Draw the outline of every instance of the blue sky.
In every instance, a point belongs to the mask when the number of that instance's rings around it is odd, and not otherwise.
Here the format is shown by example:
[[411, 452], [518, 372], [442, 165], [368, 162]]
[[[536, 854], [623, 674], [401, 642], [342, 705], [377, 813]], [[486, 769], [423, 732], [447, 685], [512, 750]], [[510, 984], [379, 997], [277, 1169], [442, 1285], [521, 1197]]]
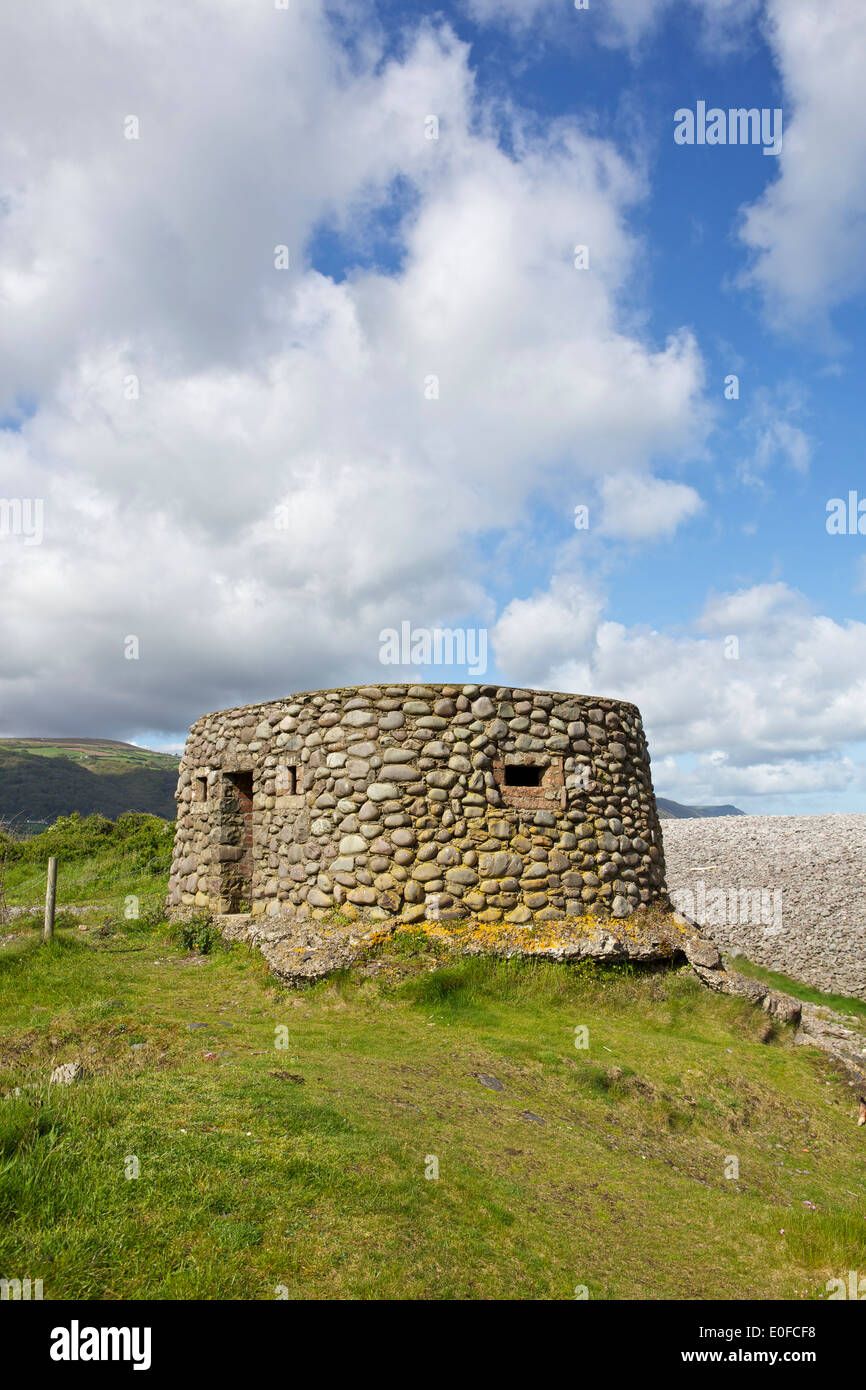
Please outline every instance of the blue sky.
[[[864, 536], [827, 534], [827, 501], [862, 491], [863, 268], [866, 154], [861, 92], [866, 16], [856, 0], [593, 0], [585, 11], [563, 0], [467, 0], [437, 7], [293, 0], [288, 10], [214, 2], [131, 4], [123, 22], [94, 0], [75, 17], [50, 0], [38, 14], [5, 16], [0, 74], [17, 116], [0, 141], [0, 498], [43, 503], [43, 534], [26, 537], [8, 508], [0, 542], [0, 734], [92, 734], [176, 747], [202, 711], [312, 688], [386, 680], [471, 680], [464, 667], [382, 667], [380, 632], [402, 624], [484, 629], [490, 650], [486, 681], [619, 696], [639, 703], [649, 734], [657, 791], [690, 802], [732, 801], [751, 812], [866, 810], [866, 656]], [[676, 144], [674, 112], [700, 104], [782, 111], [782, 147]], [[574, 266], [575, 245], [589, 246], [589, 268]], [[587, 529], [573, 525], [579, 504], [590, 508]]]

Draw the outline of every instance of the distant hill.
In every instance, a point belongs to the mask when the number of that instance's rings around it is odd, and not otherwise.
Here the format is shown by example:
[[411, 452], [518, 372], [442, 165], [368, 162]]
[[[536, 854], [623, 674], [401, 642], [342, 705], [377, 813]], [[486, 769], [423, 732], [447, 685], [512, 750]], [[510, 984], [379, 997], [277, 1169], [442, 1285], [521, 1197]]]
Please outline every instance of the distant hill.
[[693, 806], [679, 803], [657, 796], [656, 801], [660, 818], [698, 818], [742, 815], [747, 814], [731, 804], [716, 806]]
[[[34, 833], [60, 816], [77, 811], [83, 815], [99, 813], [113, 820], [124, 811], [144, 811], [173, 821], [177, 812], [174, 797], [178, 772], [177, 756], [142, 748], [125, 742], [83, 738], [0, 738], [0, 821], [11, 821], [20, 834]], [[734, 806], [688, 806], [659, 796], [657, 802], [660, 818], [694, 818], [745, 814]]]
[[61, 816], [77, 811], [83, 815], [99, 813], [113, 820], [124, 811], [148, 812], [166, 819], [175, 819], [176, 809], [174, 795], [178, 772], [178, 757], [117, 741], [85, 738], [0, 738], [0, 820], [11, 822], [20, 834], [32, 833]]

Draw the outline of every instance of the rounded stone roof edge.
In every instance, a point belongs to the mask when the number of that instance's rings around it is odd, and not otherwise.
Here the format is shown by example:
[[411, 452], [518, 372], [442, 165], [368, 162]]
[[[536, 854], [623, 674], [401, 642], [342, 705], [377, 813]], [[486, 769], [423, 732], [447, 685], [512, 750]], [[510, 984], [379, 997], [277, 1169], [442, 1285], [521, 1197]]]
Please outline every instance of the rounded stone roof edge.
[[[466, 682], [398, 681], [380, 682], [382, 689], [393, 686], [405, 685], [407, 690], [424, 688], [432, 690], [456, 689], [460, 694], [469, 689], [477, 691], [509, 691], [524, 690], [529, 693], [587, 702], [602, 700], [632, 710], [641, 718], [639, 706], [635, 702], [608, 695], [544, 689], [526, 685], [509, 686], [501, 683], [483, 682]], [[295, 691], [260, 701], [247, 704], [222, 708], [204, 713], [189, 726], [190, 732], [203, 722], [217, 717], [264, 709], [271, 706], [318, 695], [346, 695], [380, 687], [377, 683], [370, 681], [355, 685]]]

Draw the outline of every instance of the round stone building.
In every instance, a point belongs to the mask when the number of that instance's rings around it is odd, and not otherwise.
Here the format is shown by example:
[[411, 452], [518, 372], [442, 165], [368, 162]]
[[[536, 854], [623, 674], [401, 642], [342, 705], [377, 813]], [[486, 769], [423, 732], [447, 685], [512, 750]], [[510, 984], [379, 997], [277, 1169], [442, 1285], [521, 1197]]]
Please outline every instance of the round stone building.
[[169, 888], [170, 907], [326, 919], [337, 909], [406, 921], [474, 915], [486, 922], [546, 920], [592, 912], [615, 918], [666, 897], [662, 841], [640, 713], [634, 704], [592, 697], [481, 685], [418, 685], [365, 686], [307, 693], [203, 716], [192, 726], [180, 766], [176, 841]]

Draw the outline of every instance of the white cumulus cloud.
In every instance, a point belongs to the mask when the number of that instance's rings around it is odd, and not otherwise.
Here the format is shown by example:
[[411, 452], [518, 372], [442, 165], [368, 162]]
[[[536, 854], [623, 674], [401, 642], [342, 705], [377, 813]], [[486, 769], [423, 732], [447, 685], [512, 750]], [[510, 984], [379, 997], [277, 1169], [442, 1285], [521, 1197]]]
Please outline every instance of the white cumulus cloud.
[[[520, 528], [536, 490], [563, 498], [563, 526], [569, 526], [575, 487], [605, 471], [648, 477], [653, 458], [692, 459], [706, 434], [701, 353], [693, 336], [672, 323], [662, 343], [624, 327], [621, 302], [641, 249], [629, 222], [647, 187], [629, 158], [570, 119], [539, 125], [512, 111], [507, 142], [477, 93], [468, 49], [443, 22], [419, 21], [393, 57], [369, 28], [345, 46], [318, 0], [283, 11], [220, 0], [131, 0], [122, 11], [88, 0], [76, 8], [48, 0], [34, 11], [6, 7], [0, 22], [0, 79], [13, 119], [0, 132], [0, 399], [9, 411], [31, 402], [20, 430], [0, 430], [0, 495], [45, 500], [45, 543], [0, 545], [0, 704], [5, 732], [176, 733], [204, 710], [299, 689], [380, 678], [378, 634], [381, 628], [493, 617], [483, 537]], [[339, 243], [347, 273], [328, 274], [327, 248]], [[575, 245], [591, 247], [591, 271], [575, 268]], [[124, 659], [126, 636], [139, 637], [140, 659]], [[289, 270], [275, 266], [278, 246], [289, 248]], [[430, 114], [439, 117], [439, 140], [428, 139]]]
[[866, 52], [866, 9], [860, 0], [768, 0], [768, 33], [783, 85], [784, 138], [777, 176], [758, 200], [744, 210], [740, 236], [752, 255], [752, 264], [741, 280], [759, 291], [771, 321], [780, 328], [816, 326], [827, 333], [830, 310], [864, 288], [863, 229], [866, 212], [866, 127], [862, 112], [862, 77]]

